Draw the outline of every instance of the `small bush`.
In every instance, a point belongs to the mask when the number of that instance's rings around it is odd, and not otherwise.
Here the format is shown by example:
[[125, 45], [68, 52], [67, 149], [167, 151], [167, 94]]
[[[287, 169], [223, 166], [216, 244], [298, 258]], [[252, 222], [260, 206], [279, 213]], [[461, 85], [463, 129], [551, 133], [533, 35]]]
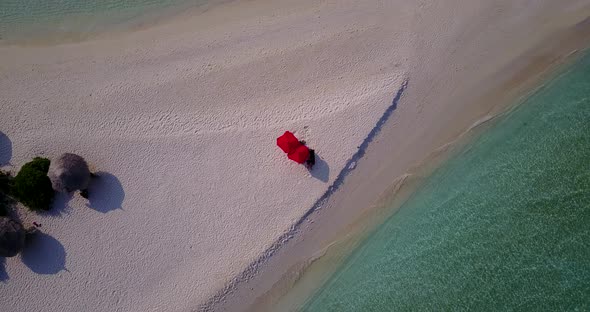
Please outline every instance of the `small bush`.
[[48, 159], [37, 157], [32, 161], [24, 165], [13, 180], [11, 191], [12, 195], [23, 204], [32, 210], [36, 211], [41, 210], [49, 210], [54, 196], [54, 191], [50, 180], [47, 174], [50, 162]]
[[36, 157], [30, 162], [25, 164], [21, 169], [30, 168], [37, 170], [43, 173], [47, 174], [50, 164], [50, 160], [46, 158]]

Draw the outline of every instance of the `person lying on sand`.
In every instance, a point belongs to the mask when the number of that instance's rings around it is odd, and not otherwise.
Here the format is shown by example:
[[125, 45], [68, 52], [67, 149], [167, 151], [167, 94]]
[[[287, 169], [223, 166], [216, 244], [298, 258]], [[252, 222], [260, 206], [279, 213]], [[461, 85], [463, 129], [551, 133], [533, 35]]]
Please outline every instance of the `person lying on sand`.
[[[314, 165], [315, 165], [315, 152], [313, 149], [309, 148], [309, 155], [306, 161], [306, 167], [310, 170], [312, 170]], [[298, 141], [303, 145], [306, 146], [306, 142], [303, 140]]]

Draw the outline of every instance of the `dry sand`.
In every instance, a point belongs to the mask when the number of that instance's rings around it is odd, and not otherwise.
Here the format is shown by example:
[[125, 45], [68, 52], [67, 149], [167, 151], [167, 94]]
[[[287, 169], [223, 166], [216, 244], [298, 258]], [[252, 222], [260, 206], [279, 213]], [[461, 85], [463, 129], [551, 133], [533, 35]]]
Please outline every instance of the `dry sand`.
[[[100, 172], [88, 202], [76, 195], [68, 202], [61, 198], [53, 214], [42, 216], [24, 215], [25, 222], [40, 221], [44, 234], [20, 256], [4, 261], [4, 281], [0, 286], [1, 307], [11, 311], [188, 311], [199, 309], [242, 310], [269, 289], [287, 269], [327, 244], [390, 186], [392, 180], [451, 140], [494, 107], [461, 100], [465, 94], [479, 94], [484, 82], [540, 41], [588, 16], [587, 1], [497, 1], [485, 3], [470, 1], [253, 1], [228, 2], [197, 14], [189, 12], [169, 22], [135, 32], [105, 36], [90, 41], [47, 46], [0, 46], [0, 130], [10, 139], [10, 166], [13, 171], [36, 155], [54, 158], [65, 151], [82, 155]], [[288, 129], [316, 149], [320, 159], [313, 172], [288, 160], [275, 145], [275, 138]], [[304, 228], [318, 237], [304, 248], [289, 246], [306, 241], [301, 232]], [[391, 103], [405, 81], [410, 82], [398, 102]], [[353, 156], [358, 162], [356, 169], [342, 171]], [[338, 191], [328, 189], [335, 181]], [[311, 207], [320, 213], [308, 215]], [[305, 224], [318, 218], [311, 228]], [[261, 269], [271, 273], [257, 275]]]

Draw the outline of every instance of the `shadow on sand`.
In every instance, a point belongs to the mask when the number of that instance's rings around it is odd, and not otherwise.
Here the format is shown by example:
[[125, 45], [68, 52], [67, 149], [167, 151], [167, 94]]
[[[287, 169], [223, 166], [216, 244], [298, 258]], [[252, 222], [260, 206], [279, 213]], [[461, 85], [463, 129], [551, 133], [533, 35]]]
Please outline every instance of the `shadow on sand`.
[[310, 169], [310, 174], [315, 178], [325, 183], [327, 183], [329, 179], [329, 174], [330, 170], [329, 166], [326, 161], [322, 159], [320, 155], [316, 152], [315, 157], [315, 164], [311, 170]]
[[12, 143], [10, 139], [2, 132], [0, 132], [0, 166], [3, 166], [9, 164], [12, 156]]
[[[125, 195], [121, 184], [115, 176], [106, 172], [96, 172], [90, 182], [88, 189], [89, 194], [87, 207], [100, 212], [105, 213], [117, 209], [122, 209], [122, 205]], [[67, 213], [70, 208], [69, 203], [74, 196], [80, 196], [78, 192], [66, 193], [56, 192], [53, 202], [51, 210], [45, 212], [41, 212], [42, 215], [57, 216]]]
[[38, 214], [43, 215], [58, 217], [62, 215], [67, 213], [70, 207], [69, 204], [70, 200], [74, 197], [74, 193], [67, 194], [67, 193], [56, 192], [53, 201], [52, 205], [50, 210], [41, 212]]
[[38, 274], [55, 274], [63, 270], [66, 270], [65, 266], [66, 254], [65, 250], [62, 244], [50, 235], [40, 232], [32, 236], [27, 242], [27, 244], [21, 254], [21, 258], [23, 263], [34, 272]]
[[118, 178], [111, 174], [106, 172], [97, 172], [91, 181], [88, 189], [89, 197], [89, 203], [86, 205], [90, 208], [103, 213], [118, 209], [122, 209], [125, 193], [121, 184]]
[[263, 252], [261, 256], [250, 263], [245, 269], [232, 279], [232, 282], [199, 307], [203, 310], [209, 310], [214, 303], [223, 300], [229, 293], [226, 289], [235, 289], [237, 285], [246, 281], [265, 263], [294, 237], [304, 223], [314, 212], [318, 211], [339, 188], [343, 185], [346, 178], [356, 168], [356, 164], [360, 161], [365, 154], [368, 147], [380, 132], [382, 128], [395, 111], [409, 83], [407, 78], [402, 84], [395, 94], [391, 103], [386, 109], [371, 131], [370, 131], [356, 151], [346, 163], [343, 169], [339, 172], [334, 181], [325, 192], [304, 215], [291, 226], [290, 230], [284, 233]]
[[9, 278], [5, 268], [5, 257], [0, 257], [0, 282], [4, 282], [8, 280]]

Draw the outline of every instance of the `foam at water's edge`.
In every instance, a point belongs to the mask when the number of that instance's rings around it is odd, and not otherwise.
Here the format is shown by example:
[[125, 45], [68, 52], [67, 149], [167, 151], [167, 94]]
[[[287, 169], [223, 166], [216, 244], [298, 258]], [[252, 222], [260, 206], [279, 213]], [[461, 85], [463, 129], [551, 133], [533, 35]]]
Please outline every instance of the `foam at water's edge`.
[[[583, 255], [588, 249], [574, 247], [584, 236], [568, 237], [570, 231], [587, 232], [571, 224], [570, 219], [588, 218], [587, 210], [575, 208], [589, 199], [588, 179], [584, 189], [584, 170], [567, 168], [575, 163], [561, 158], [568, 157], [583, 163], [574, 153], [582, 155], [590, 150], [582, 145], [569, 153], [560, 146], [560, 141], [578, 144], [588, 143], [588, 133], [583, 131], [588, 106], [578, 101], [581, 95], [585, 100], [589, 84], [580, 73], [574, 70], [558, 76], [541, 91], [533, 94], [527, 102], [502, 115], [495, 127], [486, 132], [432, 176], [426, 186], [410, 199], [398, 213], [383, 225], [363, 244], [307, 307], [311, 310], [375, 310], [438, 307], [480, 309], [488, 302], [488, 308], [502, 306], [507, 309], [521, 303], [530, 308], [541, 301], [557, 308], [587, 306], [587, 300], [580, 296], [589, 285], [572, 278], [572, 274], [586, 274], [590, 271]], [[550, 253], [555, 242], [560, 250], [570, 246], [579, 251], [578, 258], [566, 252], [557, 256]], [[536, 288], [519, 287], [528, 277], [541, 281]], [[565, 241], [559, 242], [559, 232], [552, 232], [561, 224], [565, 230]], [[557, 214], [551, 212], [564, 203], [561, 193], [569, 204]], [[477, 276], [487, 273], [492, 274], [485, 279], [486, 283], [477, 283]], [[548, 280], [556, 271], [562, 273], [555, 284]], [[570, 184], [580, 182], [581, 190], [571, 189]], [[495, 260], [494, 255], [506, 253], [507, 248], [513, 251]], [[504, 295], [506, 291], [520, 294], [514, 297]], [[492, 251], [489, 255], [480, 259], [477, 255]], [[581, 61], [587, 69], [589, 57]], [[523, 261], [510, 263], [512, 256]], [[557, 294], [538, 297], [538, 293]], [[525, 151], [534, 151], [535, 155], [526, 155]], [[547, 272], [530, 275], [546, 268]], [[567, 193], [550, 192], [559, 189]], [[571, 135], [559, 138], [560, 133]], [[521, 298], [535, 298], [523, 302]], [[523, 184], [519, 179], [530, 179]], [[504, 211], [512, 217], [503, 217]], [[528, 244], [520, 247], [521, 240]], [[542, 176], [543, 171], [552, 173]], [[498, 264], [503, 270], [496, 271]], [[534, 191], [542, 193], [535, 197]]]
[[[487, 87], [482, 95], [484, 99], [492, 99], [494, 105], [486, 106], [491, 108], [476, 122], [466, 126], [465, 130], [452, 140], [455, 144], [444, 144], [422, 163], [410, 168], [407, 172], [411, 174], [402, 188], [402, 192], [410, 192], [433, 170], [451, 154], [455, 148], [459, 148], [473, 137], [495, 123], [497, 116], [508, 113], [511, 108], [510, 104], [518, 104], [524, 94], [531, 94], [537, 91], [542, 82], [559, 72], [559, 66], [575, 59], [578, 55], [572, 55], [570, 47], [582, 48], [581, 40], [568, 40], [568, 44], [557, 48], [550, 44], [541, 43], [532, 47], [528, 52], [532, 53], [541, 50], [554, 57], [549, 60], [545, 60], [541, 62], [533, 62], [528, 67], [530, 54], [526, 53], [515, 58], [510, 65], [500, 70], [501, 74], [486, 82]], [[283, 272], [276, 260], [272, 267], [260, 275], [273, 275], [272, 280], [276, 280], [276, 272]], [[385, 194], [381, 200], [388, 199], [398, 200], [397, 208], [403, 202], [394, 190]], [[264, 281], [265, 277], [258, 277], [257, 281], [248, 286], [256, 287], [260, 280]], [[561, 38], [576, 39], [568, 31]], [[240, 295], [231, 297], [232, 302], [237, 302], [243, 291], [239, 290]], [[513, 63], [526, 66], [521, 69]], [[363, 210], [370, 210], [374, 208], [367, 207]], [[328, 213], [337, 213], [336, 209]], [[330, 257], [328, 250], [326, 257]], [[247, 292], [250, 297], [252, 292]], [[315, 222], [321, 224], [326, 224], [322, 222]], [[228, 304], [221, 304], [222, 307]], [[567, 53], [569, 57], [564, 57]], [[482, 100], [477, 98], [472, 100]]]
[[[541, 91], [546, 85], [546, 81], [557, 79], [565, 74], [564, 70], [568, 69], [571, 65], [580, 59], [586, 52], [579, 54], [577, 49], [556, 61], [550, 63], [535, 76], [531, 76], [522, 83], [531, 89], [521, 89], [516, 95], [511, 105], [504, 103], [504, 108], [499, 110], [495, 107], [493, 111], [477, 120], [470, 126], [450, 141], [436, 149], [432, 154], [414, 166], [406, 173], [394, 179], [388, 191], [382, 195], [378, 203], [368, 210], [366, 214], [356, 220], [353, 226], [348, 227], [348, 235], [331, 243], [329, 248], [324, 249], [322, 255], [322, 261], [315, 261], [301, 270], [315, 270], [315, 275], [332, 274], [333, 266], [339, 263], [368, 235], [380, 224], [384, 218], [393, 214], [413, 195], [414, 190], [418, 189], [439, 166], [459, 152], [478, 136], [492, 127], [501, 120], [518, 108], [523, 101]], [[302, 294], [293, 294], [291, 290], [286, 296], [289, 296], [288, 303], [280, 308], [291, 308], [298, 306], [309, 298], [292, 299]], [[319, 287], [324, 282], [311, 282], [311, 286], [308, 282], [305, 287]], [[299, 273], [301, 279], [314, 279], [307, 276], [309, 272]], [[314, 268], [317, 262], [317, 266], [324, 266], [324, 268]], [[326, 264], [321, 262], [329, 263], [332, 268], [328, 268]], [[275, 305], [261, 305], [267, 308]], [[350, 248], [343, 251], [342, 248]], [[259, 308], [255, 303], [254, 307]]]

